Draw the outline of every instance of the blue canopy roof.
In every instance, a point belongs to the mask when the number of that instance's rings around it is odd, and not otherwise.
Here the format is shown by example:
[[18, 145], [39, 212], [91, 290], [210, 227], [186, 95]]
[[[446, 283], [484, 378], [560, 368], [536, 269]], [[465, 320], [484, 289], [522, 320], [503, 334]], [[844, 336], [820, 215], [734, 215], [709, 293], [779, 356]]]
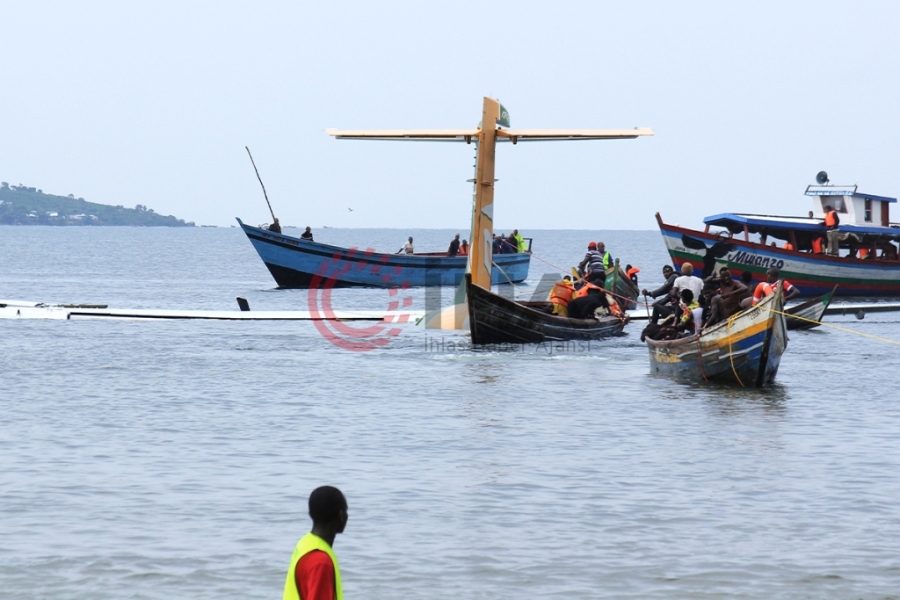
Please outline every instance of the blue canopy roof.
[[[708, 225], [724, 227], [734, 232], [742, 231], [745, 225], [750, 233], [763, 233], [784, 239], [789, 231], [801, 232], [820, 233], [824, 231], [823, 219], [800, 217], [723, 213], [704, 218], [704, 223]], [[840, 231], [861, 234], [900, 236], [900, 228], [895, 227], [847, 225], [841, 224]]]

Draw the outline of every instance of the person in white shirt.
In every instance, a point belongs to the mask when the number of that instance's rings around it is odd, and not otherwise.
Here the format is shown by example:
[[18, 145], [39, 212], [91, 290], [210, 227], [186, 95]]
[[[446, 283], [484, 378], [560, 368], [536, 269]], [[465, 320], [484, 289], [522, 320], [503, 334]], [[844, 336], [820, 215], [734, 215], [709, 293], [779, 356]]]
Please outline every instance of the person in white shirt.
[[703, 287], [703, 280], [693, 275], [693, 266], [689, 263], [684, 263], [681, 269], [682, 275], [675, 279], [673, 286], [676, 294], [679, 298], [681, 289], [691, 289], [694, 298], [700, 298]]
[[413, 236], [410, 236], [407, 243], [399, 250], [398, 250], [397, 254], [404, 253], [408, 255], [414, 254]]

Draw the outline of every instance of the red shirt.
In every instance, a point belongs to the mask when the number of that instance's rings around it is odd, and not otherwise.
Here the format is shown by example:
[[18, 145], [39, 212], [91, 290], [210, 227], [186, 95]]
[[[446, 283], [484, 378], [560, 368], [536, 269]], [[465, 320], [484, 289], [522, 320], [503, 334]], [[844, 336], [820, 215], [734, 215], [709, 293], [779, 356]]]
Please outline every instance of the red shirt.
[[319, 550], [313, 550], [302, 557], [298, 562], [295, 569], [295, 581], [301, 600], [335, 600], [336, 596], [334, 566], [328, 554]]

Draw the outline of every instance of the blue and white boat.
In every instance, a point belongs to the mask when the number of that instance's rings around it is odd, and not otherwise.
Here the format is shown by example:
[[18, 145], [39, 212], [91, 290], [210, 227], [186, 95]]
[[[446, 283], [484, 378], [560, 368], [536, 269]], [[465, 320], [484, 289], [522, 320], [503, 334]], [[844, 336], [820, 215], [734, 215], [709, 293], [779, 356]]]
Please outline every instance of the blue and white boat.
[[[468, 258], [464, 255], [449, 257], [446, 253], [404, 254], [381, 253], [353, 248], [345, 248], [306, 240], [248, 225], [236, 219], [280, 288], [341, 287], [356, 286], [390, 288], [395, 287], [456, 286], [462, 281]], [[521, 282], [527, 278], [531, 257], [529, 244], [528, 252], [493, 255], [492, 284]]]

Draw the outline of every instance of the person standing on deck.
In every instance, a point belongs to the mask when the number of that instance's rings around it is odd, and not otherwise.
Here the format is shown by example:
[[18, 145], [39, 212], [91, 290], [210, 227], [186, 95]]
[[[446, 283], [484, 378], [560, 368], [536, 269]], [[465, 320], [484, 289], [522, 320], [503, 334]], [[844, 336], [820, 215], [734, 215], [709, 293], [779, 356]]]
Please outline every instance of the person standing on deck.
[[267, 230], [276, 233], [281, 234], [282, 230], [278, 219], [277, 217], [273, 219], [273, 223], [268, 226]]
[[300, 235], [301, 239], [312, 242], [313, 241], [313, 235], [309, 226], [307, 226], [304, 232]]
[[323, 486], [314, 490], [310, 495], [308, 503], [309, 514], [313, 521], [312, 530], [299, 540], [293, 552], [286, 578], [282, 600], [343, 600], [341, 576], [337, 559], [333, 551], [335, 535], [344, 531], [348, 518], [348, 506], [344, 495], [336, 488], [329, 486]]
[[840, 219], [837, 212], [831, 205], [825, 206], [825, 217], [824, 224], [826, 228], [827, 244], [827, 254], [833, 256], [839, 256], [839, 243], [840, 237], [839, 229]]
[[511, 237], [513, 237], [516, 241], [516, 247], [517, 253], [524, 253], [527, 249], [527, 245], [523, 237], [519, 233], [517, 229], [514, 229]]
[[460, 243], [460, 235], [461, 234], [457, 233], [454, 238], [451, 242], [448, 249], [447, 254], [448, 257], [455, 257], [459, 253]]
[[607, 263], [612, 261], [602, 242], [598, 243], [593, 241], [588, 244], [588, 250], [584, 258], [578, 265], [578, 272], [590, 282], [602, 286], [605, 282], [605, 272]]

